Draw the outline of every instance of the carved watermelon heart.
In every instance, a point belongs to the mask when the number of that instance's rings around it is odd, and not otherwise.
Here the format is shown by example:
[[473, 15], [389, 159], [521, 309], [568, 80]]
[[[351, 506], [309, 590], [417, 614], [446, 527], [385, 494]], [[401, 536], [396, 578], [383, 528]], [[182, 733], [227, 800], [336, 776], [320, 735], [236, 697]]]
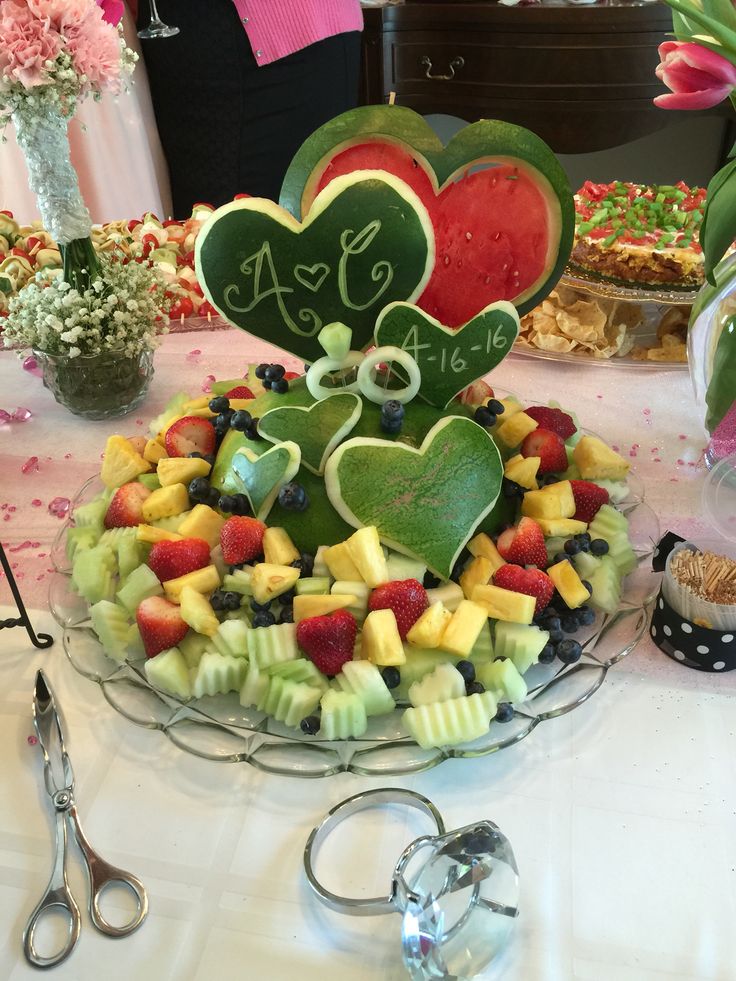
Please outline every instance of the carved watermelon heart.
[[340, 445], [328, 460], [325, 470], [325, 483], [330, 502], [343, 519], [354, 527], [375, 525], [382, 541], [391, 548], [422, 560], [437, 575], [448, 579], [459, 554], [475, 528], [496, 503], [503, 476], [503, 468], [498, 448], [485, 430], [468, 418], [452, 416], [438, 422], [427, 434], [420, 449], [367, 437], [356, 437]]
[[365, 172], [340, 178], [316, 198], [302, 224], [272, 202], [254, 198], [238, 200], [215, 211], [196, 240], [195, 258], [198, 278], [209, 301], [229, 322], [310, 362], [324, 355], [316, 336], [324, 325], [335, 321], [348, 322], [353, 332], [353, 347], [360, 348], [370, 343], [377, 314], [390, 301], [417, 298], [427, 283], [434, 261], [432, 228], [427, 213], [415, 193], [400, 180], [386, 173]]
[[281, 488], [295, 476], [300, 466], [300, 448], [295, 442], [287, 441], [271, 448], [259, 456], [247, 448], [241, 448], [232, 458], [232, 468], [241, 485], [239, 489], [248, 496], [254, 515], [260, 520], [265, 520]]
[[260, 434], [268, 440], [277, 444], [284, 440], [291, 440], [301, 448], [301, 463], [315, 474], [323, 473], [326, 460], [334, 449], [353, 429], [361, 416], [363, 404], [360, 398], [352, 393], [338, 393], [306, 407], [292, 406], [278, 407], [267, 412], [260, 418], [258, 428]]
[[[283, 184], [280, 203], [297, 217], [307, 211], [316, 194], [338, 176], [368, 168], [394, 173], [415, 190], [430, 214], [435, 234], [436, 264], [430, 281], [417, 303], [441, 323], [457, 328], [496, 300], [510, 300], [522, 315], [542, 301], [558, 280], [571, 251], [574, 229], [573, 197], [565, 173], [551, 150], [541, 139], [523, 128], [495, 120], [481, 120], [462, 129], [445, 147], [423, 118], [402, 106], [371, 106], [355, 109], [331, 120], [309, 137], [292, 161]], [[476, 169], [483, 164], [495, 164], [491, 169]]]
[[[376, 325], [375, 338], [377, 346], [394, 346], [407, 351], [421, 368], [420, 397], [439, 408], [445, 408], [458, 393], [494, 368], [509, 352], [518, 334], [519, 328], [518, 314], [511, 303], [500, 301], [485, 309], [456, 332], [443, 325], [412, 304], [395, 302], [382, 310]], [[401, 368], [396, 364], [393, 369], [401, 376]]]

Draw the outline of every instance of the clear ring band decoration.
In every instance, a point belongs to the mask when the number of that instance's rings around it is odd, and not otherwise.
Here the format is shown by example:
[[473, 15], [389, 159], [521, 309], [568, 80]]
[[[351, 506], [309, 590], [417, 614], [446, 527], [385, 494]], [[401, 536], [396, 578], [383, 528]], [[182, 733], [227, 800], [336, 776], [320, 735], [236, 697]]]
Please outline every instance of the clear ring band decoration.
[[330, 372], [358, 367], [363, 362], [365, 355], [359, 351], [349, 351], [345, 358], [333, 358], [326, 356], [313, 363], [306, 374], [306, 385], [313, 398], [318, 401], [340, 392], [350, 392], [355, 393], [359, 392], [360, 387], [357, 379], [338, 388], [334, 386], [328, 387], [321, 384], [322, 378]]
[[[324, 904], [336, 912], [365, 916], [394, 912], [402, 914], [402, 958], [413, 981], [467, 978], [477, 975], [504, 949], [518, 914], [518, 871], [510, 843], [493, 822], [481, 821], [447, 833], [437, 808], [425, 797], [410, 790], [385, 788], [354, 795], [333, 808], [310, 834], [304, 853], [305, 872], [311, 888]], [[436, 824], [438, 835], [424, 835], [409, 844], [397, 861], [388, 896], [363, 900], [338, 896], [325, 888], [314, 873], [313, 858], [328, 835], [341, 822], [362, 809], [382, 804], [403, 804], [425, 812]]]

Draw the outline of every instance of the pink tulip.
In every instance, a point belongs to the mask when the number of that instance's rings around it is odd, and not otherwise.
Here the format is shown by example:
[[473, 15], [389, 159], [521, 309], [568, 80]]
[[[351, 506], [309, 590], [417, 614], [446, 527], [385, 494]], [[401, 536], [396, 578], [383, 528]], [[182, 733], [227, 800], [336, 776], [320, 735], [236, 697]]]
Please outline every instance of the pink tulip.
[[736, 86], [736, 66], [719, 54], [696, 43], [668, 41], [658, 47], [661, 62], [656, 69], [656, 74], [672, 92], [654, 98], [655, 105], [662, 108], [679, 110], [684, 109], [703, 109], [716, 106], [726, 98]]
[[97, 0], [97, 5], [102, 8], [103, 19], [115, 27], [121, 21], [124, 11], [124, 5], [123, 0]]

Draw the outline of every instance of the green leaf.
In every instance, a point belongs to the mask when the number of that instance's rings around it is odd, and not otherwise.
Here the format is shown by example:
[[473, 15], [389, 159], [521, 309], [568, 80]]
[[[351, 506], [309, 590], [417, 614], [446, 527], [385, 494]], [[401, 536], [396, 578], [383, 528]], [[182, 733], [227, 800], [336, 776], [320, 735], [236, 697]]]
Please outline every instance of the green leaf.
[[704, 251], [706, 276], [710, 282], [714, 282], [713, 273], [715, 267], [731, 245], [736, 235], [736, 182], [733, 178], [736, 161], [732, 161], [724, 170], [730, 169], [730, 173], [724, 176], [722, 171], [715, 175], [708, 189], [705, 214], [700, 233], [700, 241]]
[[731, 61], [736, 63], [736, 30], [732, 30], [713, 17], [709, 16], [699, 9], [681, 0], [665, 0], [668, 5], [686, 18], [706, 28], [711, 36], [723, 46], [714, 48], [711, 43], [702, 41], [698, 39], [697, 43], [716, 51]]
[[734, 29], [736, 28], [736, 11], [731, 0], [702, 0], [702, 7], [704, 12], [708, 15], [713, 17], [724, 25]]

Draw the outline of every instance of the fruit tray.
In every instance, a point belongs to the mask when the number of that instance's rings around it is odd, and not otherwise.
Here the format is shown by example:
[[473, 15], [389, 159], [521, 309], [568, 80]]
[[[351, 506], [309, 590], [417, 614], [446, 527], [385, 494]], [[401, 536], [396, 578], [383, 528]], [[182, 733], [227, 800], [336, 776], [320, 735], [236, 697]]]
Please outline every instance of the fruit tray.
[[[594, 623], [575, 635], [584, 648], [583, 658], [571, 666], [535, 664], [525, 675], [530, 694], [526, 701], [517, 705], [513, 718], [505, 723], [493, 722], [488, 733], [471, 743], [444, 749], [422, 749], [401, 729], [401, 708], [388, 715], [370, 718], [368, 731], [360, 739], [332, 742], [288, 728], [254, 709], [244, 709], [234, 694], [181, 701], [150, 686], [140, 660], [119, 664], [107, 657], [90, 626], [87, 603], [71, 590], [70, 568], [65, 549], [65, 537], [69, 522], [61, 529], [51, 552], [56, 572], [51, 581], [49, 599], [51, 612], [63, 631], [63, 649], [76, 672], [99, 685], [111, 707], [136, 725], [161, 731], [174, 744], [197, 757], [224, 762], [245, 762], [267, 772], [300, 777], [322, 777], [345, 771], [369, 775], [402, 775], [429, 769], [450, 758], [471, 758], [488, 755], [523, 740], [541, 724], [575, 709], [593, 695], [603, 683], [609, 670], [633, 650], [647, 625], [647, 609], [659, 587], [659, 577], [652, 574], [649, 559], [659, 537], [657, 515], [644, 503], [642, 482], [631, 475], [629, 497], [618, 507], [629, 518], [629, 536], [640, 563], [625, 580], [621, 603], [614, 615], [599, 614]], [[86, 483], [73, 501], [73, 507], [89, 502], [103, 487], [97, 476]]]

